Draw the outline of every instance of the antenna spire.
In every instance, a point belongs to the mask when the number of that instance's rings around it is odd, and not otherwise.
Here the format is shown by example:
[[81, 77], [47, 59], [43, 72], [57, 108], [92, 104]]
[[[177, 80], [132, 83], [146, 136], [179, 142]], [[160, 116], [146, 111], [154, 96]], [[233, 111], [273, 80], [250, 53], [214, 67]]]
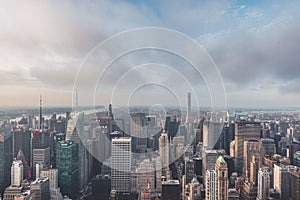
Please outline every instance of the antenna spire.
[[39, 119], [39, 128], [42, 129], [42, 96], [40, 93], [40, 106]]

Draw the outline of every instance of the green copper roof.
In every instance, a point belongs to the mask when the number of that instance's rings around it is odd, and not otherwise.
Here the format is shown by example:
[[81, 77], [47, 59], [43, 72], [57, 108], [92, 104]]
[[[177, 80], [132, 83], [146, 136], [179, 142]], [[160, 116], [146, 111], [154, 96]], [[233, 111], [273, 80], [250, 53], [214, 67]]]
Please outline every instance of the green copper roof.
[[221, 163], [226, 163], [226, 162], [222, 156], [218, 156], [220, 157], [216, 160], [219, 161]]
[[194, 177], [191, 182], [192, 183], [199, 183], [197, 179]]

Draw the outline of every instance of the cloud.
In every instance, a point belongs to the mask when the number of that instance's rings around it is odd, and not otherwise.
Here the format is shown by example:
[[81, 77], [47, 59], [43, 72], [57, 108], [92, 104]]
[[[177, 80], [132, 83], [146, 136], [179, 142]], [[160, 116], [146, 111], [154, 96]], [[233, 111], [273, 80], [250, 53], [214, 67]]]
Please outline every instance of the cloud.
[[[160, 1], [146, 2], [124, 1], [61, 1], [57, 0], [39, 2], [31, 0], [25, 2], [13, 0], [1, 2], [0, 11], [0, 87], [4, 93], [12, 95], [12, 91], [7, 91], [7, 85], [23, 86], [25, 95], [34, 95], [36, 88], [47, 88], [49, 98], [58, 94], [53, 91], [71, 91], [77, 72], [82, 61], [91, 49], [100, 42], [112, 35], [133, 28], [149, 26], [158, 26], [175, 29], [195, 38], [206, 47], [218, 66], [224, 79], [228, 94], [234, 94], [230, 100], [233, 104], [248, 103], [247, 98], [236, 97], [246, 92], [259, 96], [259, 91], [268, 93], [273, 98], [281, 93], [276, 92], [296, 93], [298, 80], [300, 72], [300, 58], [297, 54], [300, 50], [298, 43], [300, 37], [299, 16], [298, 12], [300, 5], [297, 1], [287, 2], [270, 5], [272, 3], [245, 4], [229, 1], [194, 1], [190, 2], [176, 1]], [[106, 83], [114, 84], [116, 80], [133, 66], [144, 62], [155, 61], [171, 65], [183, 74], [193, 74], [189, 67], [180, 61], [164, 54], [150, 52], [142, 55], [137, 53], [117, 61], [107, 73]], [[83, 84], [89, 85], [94, 71], [98, 69], [97, 60], [92, 60], [95, 64], [93, 69], [84, 74]], [[196, 76], [190, 76], [189, 79], [192, 83], [201, 85], [203, 81]], [[145, 74], [134, 73], [133, 77], [137, 80], [142, 80]], [[69, 104], [69, 100], [62, 99], [62, 104]], [[165, 80], [171, 82], [173, 78], [166, 76]], [[260, 90], [253, 93], [253, 89]], [[116, 66], [122, 66], [121, 70]], [[29, 90], [26, 94], [26, 86]]]

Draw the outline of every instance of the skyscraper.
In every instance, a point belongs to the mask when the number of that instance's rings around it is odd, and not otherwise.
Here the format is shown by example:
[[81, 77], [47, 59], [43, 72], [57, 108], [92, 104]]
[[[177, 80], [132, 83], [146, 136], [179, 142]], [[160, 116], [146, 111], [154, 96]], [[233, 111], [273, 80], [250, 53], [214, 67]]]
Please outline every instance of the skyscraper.
[[[263, 149], [263, 148], [260, 141], [256, 140], [250, 140], [248, 141], [244, 141], [244, 166], [243, 170], [246, 177], [250, 178], [250, 162], [251, 162], [254, 155], [255, 159], [255, 163], [257, 166], [257, 170], [259, 169], [262, 164], [262, 158], [264, 154]], [[258, 173], [256, 172], [255, 172], [256, 174]]]
[[148, 159], [144, 159], [139, 165], [137, 168], [137, 191], [139, 191], [144, 188], [147, 188], [151, 190], [152, 191], [154, 191], [155, 181], [155, 171], [153, 165], [153, 163]]
[[290, 197], [291, 199], [300, 200], [300, 168], [296, 167], [292, 168], [288, 168], [290, 169], [288, 170], [290, 174], [291, 180], [291, 184]]
[[196, 178], [193, 178], [190, 184], [189, 185], [189, 199], [192, 200], [196, 200], [200, 198], [201, 196], [201, 189], [200, 184]]
[[31, 183], [30, 192], [32, 196], [32, 200], [50, 200], [50, 194], [49, 183], [49, 179], [47, 178], [39, 178], [37, 179]]
[[191, 183], [192, 179], [195, 177], [194, 165], [194, 161], [190, 159], [186, 160], [185, 161], [185, 172], [186, 182], [187, 184]]
[[276, 152], [276, 148], [275, 144], [274, 139], [266, 138], [262, 138], [261, 140], [262, 146], [264, 149], [265, 156], [266, 155], [273, 156]]
[[87, 143], [87, 138], [83, 136], [89, 135], [84, 130], [85, 116], [83, 112], [81, 113], [77, 113], [72, 119], [68, 120], [67, 127], [66, 137], [66, 141], [72, 141], [77, 144], [78, 144], [79, 170], [79, 185], [80, 189], [81, 189], [85, 188], [88, 183], [88, 164], [87, 159], [88, 151], [86, 147], [83, 145]]
[[235, 126], [235, 154], [234, 152], [235, 158], [235, 168], [237, 172], [241, 175], [243, 171], [243, 165], [244, 159], [243, 155], [244, 151], [244, 141], [247, 141], [252, 139], [257, 140], [261, 139], [260, 138], [260, 136], [261, 124], [258, 122], [254, 122], [240, 121], [242, 122], [237, 122]]
[[32, 172], [34, 180], [36, 177], [35, 178], [36, 173], [36, 164], [42, 162], [44, 165], [49, 166], [50, 164], [50, 138], [49, 133], [47, 129], [39, 129], [41, 130], [36, 130], [32, 131], [31, 140], [31, 166], [33, 170]]
[[205, 182], [205, 188], [206, 192], [205, 197], [206, 200], [217, 200], [218, 198], [217, 181], [217, 174], [215, 170], [208, 170], [206, 171]]
[[[221, 134], [223, 128], [223, 124], [218, 122], [204, 121], [203, 128], [203, 146], [207, 148], [208, 149], [213, 149], [217, 143], [218, 140]], [[221, 148], [216, 148], [219, 149]]]
[[216, 162], [216, 160], [220, 157], [218, 156], [224, 155], [224, 151], [220, 150], [205, 150], [203, 154], [203, 159], [202, 166], [203, 164], [202, 170], [203, 178], [205, 181], [206, 171], [208, 170], [210, 170], [214, 169]]
[[269, 195], [270, 185], [270, 173], [269, 171], [270, 169], [266, 167], [263, 167], [259, 169], [258, 174], [258, 189], [257, 200], [263, 200], [267, 199]]
[[169, 180], [167, 181], [163, 181], [162, 184], [162, 200], [180, 200], [180, 184], [178, 180]]
[[275, 189], [279, 192], [281, 200], [282, 199], [289, 199], [290, 189], [290, 176], [288, 170], [289, 167], [293, 167], [291, 166], [290, 166], [274, 164], [274, 174], [273, 172], [274, 180], [274, 189]]
[[13, 161], [12, 156], [12, 140], [11, 135], [6, 134], [2, 133], [4, 134], [0, 134], [0, 194], [2, 194], [5, 189], [9, 184], [10, 186], [10, 180], [11, 176], [10, 175], [11, 165]]
[[76, 198], [78, 194], [79, 184], [78, 178], [79, 174], [79, 170], [78, 161], [79, 157], [78, 152], [78, 144], [75, 143], [71, 141], [60, 141], [57, 145], [57, 152], [56, 157], [58, 173], [58, 183], [63, 195], [67, 195], [72, 199]]
[[28, 130], [27, 130], [20, 128], [14, 128], [12, 132], [13, 151], [13, 157], [16, 158], [19, 151], [21, 149], [24, 154], [25, 158], [28, 163], [30, 163], [30, 144], [31, 132]]
[[169, 143], [168, 136], [166, 132], [163, 132], [160, 137], [159, 140], [159, 152], [161, 159], [163, 171], [162, 174], [164, 176], [166, 176], [166, 174], [169, 169]]
[[191, 118], [191, 94], [189, 91], [187, 94], [187, 107], [186, 120], [186, 124], [188, 124], [190, 122]]
[[131, 162], [132, 153], [131, 152], [131, 138], [127, 138], [123, 137], [125, 138], [114, 138], [112, 139], [111, 158], [111, 188], [116, 190], [118, 192], [130, 192], [131, 190], [130, 182]]
[[21, 183], [23, 179], [23, 166], [22, 161], [18, 160], [14, 160], [12, 164], [11, 171], [11, 186], [21, 187]]
[[218, 195], [217, 193], [218, 198], [216, 199], [221, 200], [228, 200], [228, 171], [227, 164], [223, 157], [221, 155], [217, 160], [216, 162], [215, 169], [217, 180], [217, 187]]
[[134, 139], [135, 147], [137, 152], [145, 152], [147, 148], [147, 138], [145, 126], [146, 126], [146, 114], [144, 113], [130, 113], [131, 120], [130, 125], [130, 134]]

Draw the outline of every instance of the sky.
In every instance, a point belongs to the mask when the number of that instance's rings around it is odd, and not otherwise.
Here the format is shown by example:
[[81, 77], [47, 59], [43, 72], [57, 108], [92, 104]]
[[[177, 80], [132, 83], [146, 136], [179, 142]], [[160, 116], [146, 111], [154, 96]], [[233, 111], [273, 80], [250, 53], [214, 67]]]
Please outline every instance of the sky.
[[[195, 40], [205, 49], [216, 65], [223, 80], [225, 90], [227, 107], [270, 107], [300, 106], [300, 23], [300, 1], [204, 1], [173, 1], [169, 0], [163, 1], [156, 0], [150, 1], [109, 1], [97, 0], [36, 1], [32, 0], [24, 1], [11, 0], [1, 1], [0, 13], [0, 107], [34, 106], [39, 104], [39, 95], [42, 94], [45, 106], [65, 106], [72, 105], [72, 100], [74, 83], [84, 60], [93, 48], [110, 37], [121, 32], [144, 27], [158, 27], [175, 30]], [[105, 84], [101, 91], [96, 92], [97, 104], [109, 104], [112, 98], [116, 105], [129, 104], [133, 105], [166, 104], [176, 105], [179, 101], [184, 102], [188, 88], [187, 79], [196, 91], [193, 103], [197, 98], [204, 107], [210, 103], [208, 90], [204, 80], [199, 77], [194, 76], [188, 65], [175, 56], [160, 51], [150, 50], [142, 50], [123, 57], [113, 63], [104, 80]], [[178, 90], [174, 91], [169, 88], [158, 85], [139, 87], [133, 86], [149, 79], [152, 76], [158, 77], [173, 85]], [[154, 62], [168, 65], [176, 69], [178, 73], [165, 67], [155, 70], [157, 66], [146, 66], [134, 71], [124, 79], [124, 83], [118, 81], [126, 72], [136, 66]], [[96, 82], [93, 86], [81, 86], [79, 93], [79, 101], [80, 105], [88, 104], [84, 90], [94, 90]], [[93, 64], [93, 70], [98, 71], [102, 66], [97, 66], [97, 59]], [[115, 88], [115, 96], [111, 98], [111, 88]], [[91, 76], [82, 74], [83, 79], [89, 80]], [[105, 55], [97, 55], [98, 60]]]

